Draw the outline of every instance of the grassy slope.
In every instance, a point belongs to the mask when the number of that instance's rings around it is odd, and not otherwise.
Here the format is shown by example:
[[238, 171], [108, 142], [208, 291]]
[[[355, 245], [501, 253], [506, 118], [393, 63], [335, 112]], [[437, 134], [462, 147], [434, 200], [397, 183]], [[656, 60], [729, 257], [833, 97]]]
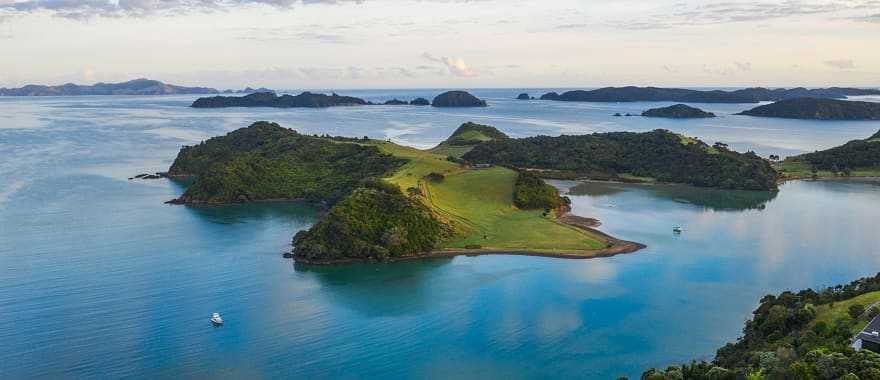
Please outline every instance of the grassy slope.
[[[863, 294], [845, 301], [837, 302], [832, 305], [821, 305], [816, 308], [816, 316], [813, 322], [814, 324], [822, 321], [826, 323], [830, 326], [834, 326], [835, 321], [843, 319], [849, 319], [848, 309], [851, 305], [860, 304], [866, 308], [876, 302], [880, 302], [880, 291]], [[867, 321], [854, 321], [851, 329], [854, 334], [864, 328]]]
[[[446, 160], [447, 152], [423, 151], [386, 142], [374, 141], [375, 145], [385, 152], [411, 160], [386, 180], [400, 186], [403, 191], [410, 187], [420, 188], [425, 195], [426, 203], [440, 216], [450, 221], [457, 231], [456, 236], [444, 243], [443, 248], [463, 248], [467, 245], [479, 245], [487, 249], [497, 249], [566, 252], [573, 252], [605, 248], [606, 242], [603, 238], [575, 228], [555, 222], [552, 217], [543, 217], [541, 211], [523, 211], [514, 207], [512, 202], [513, 188], [517, 173], [509, 169], [498, 167], [482, 170], [467, 169]], [[443, 173], [447, 178], [439, 182], [431, 182], [421, 179], [431, 172]]]

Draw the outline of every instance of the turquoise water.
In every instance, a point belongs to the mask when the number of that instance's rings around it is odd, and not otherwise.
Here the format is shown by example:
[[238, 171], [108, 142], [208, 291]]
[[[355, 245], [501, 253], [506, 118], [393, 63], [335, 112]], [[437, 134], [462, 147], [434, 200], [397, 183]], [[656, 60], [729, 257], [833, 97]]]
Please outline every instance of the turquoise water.
[[[127, 181], [134, 174], [167, 169], [179, 147], [262, 120], [273, 120], [304, 132], [388, 138], [422, 147], [433, 145], [467, 120], [492, 124], [515, 136], [665, 128], [759, 152], [787, 154], [823, 148], [875, 133], [880, 123], [824, 123], [729, 116], [750, 105], [700, 105], [724, 116], [712, 121], [676, 121], [610, 117], [615, 112], [634, 112], [663, 103], [581, 104], [512, 101], [519, 89], [475, 92], [490, 99], [490, 108], [461, 110], [402, 107], [343, 108], [326, 110], [229, 109], [196, 111], [185, 107], [194, 97], [0, 98], [0, 378], [42, 377], [113, 378], [123, 377], [464, 378], [593, 378], [636, 377], [644, 368], [711, 356], [716, 348], [736, 337], [761, 295], [781, 290], [837, 284], [880, 271], [880, 255], [876, 243], [876, 216], [880, 209], [880, 184], [870, 181], [790, 182], [777, 194], [723, 192], [677, 186], [635, 186], [554, 182], [563, 189], [571, 188], [575, 214], [601, 219], [603, 231], [650, 246], [632, 255], [579, 261], [513, 256], [460, 257], [420, 262], [304, 268], [280, 257], [294, 233], [316, 221], [315, 209], [300, 203], [272, 203], [210, 208], [190, 208], [162, 204], [180, 193], [183, 185], [164, 180]], [[352, 91], [373, 100], [431, 95], [438, 91]], [[227, 324], [215, 329], [207, 319], [214, 310], [222, 313]], [[681, 235], [671, 234], [673, 224], [685, 227]]]

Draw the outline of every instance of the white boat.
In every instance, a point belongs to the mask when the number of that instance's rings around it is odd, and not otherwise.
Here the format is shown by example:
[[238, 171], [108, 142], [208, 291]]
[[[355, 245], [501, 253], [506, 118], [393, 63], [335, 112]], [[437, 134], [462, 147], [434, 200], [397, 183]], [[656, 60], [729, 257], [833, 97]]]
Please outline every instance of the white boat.
[[682, 228], [679, 226], [674, 226], [673, 228], [673, 232], [676, 233], [680, 233], [682, 232]]
[[216, 325], [220, 325], [223, 324], [223, 320], [220, 315], [219, 313], [213, 313], [211, 317], [211, 322]]

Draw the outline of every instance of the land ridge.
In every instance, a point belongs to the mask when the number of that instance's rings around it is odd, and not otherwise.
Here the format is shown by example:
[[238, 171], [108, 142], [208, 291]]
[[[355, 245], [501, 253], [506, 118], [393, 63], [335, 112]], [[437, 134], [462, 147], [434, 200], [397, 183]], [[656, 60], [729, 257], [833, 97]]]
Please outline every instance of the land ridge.
[[771, 89], [759, 87], [728, 91], [718, 90], [699, 90], [676, 88], [646, 87], [629, 86], [625, 87], [608, 87], [591, 90], [572, 90], [559, 94], [553, 91], [540, 97], [541, 100], [596, 102], [669, 101], [691, 103], [758, 103], [764, 101], [775, 101], [796, 98], [808, 97], [841, 99], [850, 96], [880, 95], [880, 90], [870, 89], [836, 87], [811, 89], [801, 87], [788, 89]]
[[60, 85], [37, 85], [31, 84], [18, 88], [0, 88], [0, 96], [70, 96], [93, 95], [162, 95], [185, 94], [205, 94], [218, 93], [216, 89], [204, 87], [189, 87], [173, 85], [150, 79], [142, 78], [118, 83], [106, 83], [100, 82], [93, 85], [79, 85], [71, 83]]

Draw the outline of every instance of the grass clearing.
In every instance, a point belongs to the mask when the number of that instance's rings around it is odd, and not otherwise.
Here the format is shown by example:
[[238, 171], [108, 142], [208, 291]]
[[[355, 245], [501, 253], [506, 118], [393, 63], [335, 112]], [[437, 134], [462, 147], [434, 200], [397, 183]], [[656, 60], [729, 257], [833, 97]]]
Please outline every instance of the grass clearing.
[[[783, 179], [799, 179], [812, 178], [813, 174], [810, 164], [803, 160], [789, 158], [785, 160], [775, 168], [782, 174]], [[863, 168], [851, 170], [849, 177], [880, 177], [880, 168]], [[846, 178], [848, 176], [838, 175], [831, 171], [825, 170], [820, 170], [815, 173], [818, 178]]]
[[[824, 322], [830, 326], [834, 326], [835, 322], [842, 319], [849, 319], [848, 309], [852, 305], [859, 304], [866, 308], [876, 302], [880, 302], [880, 291], [863, 294], [845, 301], [835, 302], [832, 308], [831, 304], [821, 305], [816, 308], [816, 316], [813, 323]], [[852, 328], [853, 335], [864, 328], [868, 321], [862, 320], [854, 322]]]
[[[443, 244], [443, 248], [464, 248], [470, 245], [478, 245], [485, 249], [542, 251], [566, 253], [602, 249], [608, 245], [604, 238], [574, 227], [556, 222], [552, 216], [543, 216], [540, 210], [530, 211], [517, 209], [513, 204], [513, 188], [518, 174], [513, 170], [501, 167], [485, 169], [470, 169], [446, 160], [446, 154], [440, 154], [435, 151], [424, 151], [391, 143], [374, 141], [370, 142], [385, 152], [411, 160], [386, 180], [396, 184], [404, 191], [411, 186], [422, 190], [426, 204], [439, 216], [449, 221], [455, 228], [457, 233]], [[446, 177], [440, 181], [430, 181], [422, 178], [432, 172], [441, 173]]]

